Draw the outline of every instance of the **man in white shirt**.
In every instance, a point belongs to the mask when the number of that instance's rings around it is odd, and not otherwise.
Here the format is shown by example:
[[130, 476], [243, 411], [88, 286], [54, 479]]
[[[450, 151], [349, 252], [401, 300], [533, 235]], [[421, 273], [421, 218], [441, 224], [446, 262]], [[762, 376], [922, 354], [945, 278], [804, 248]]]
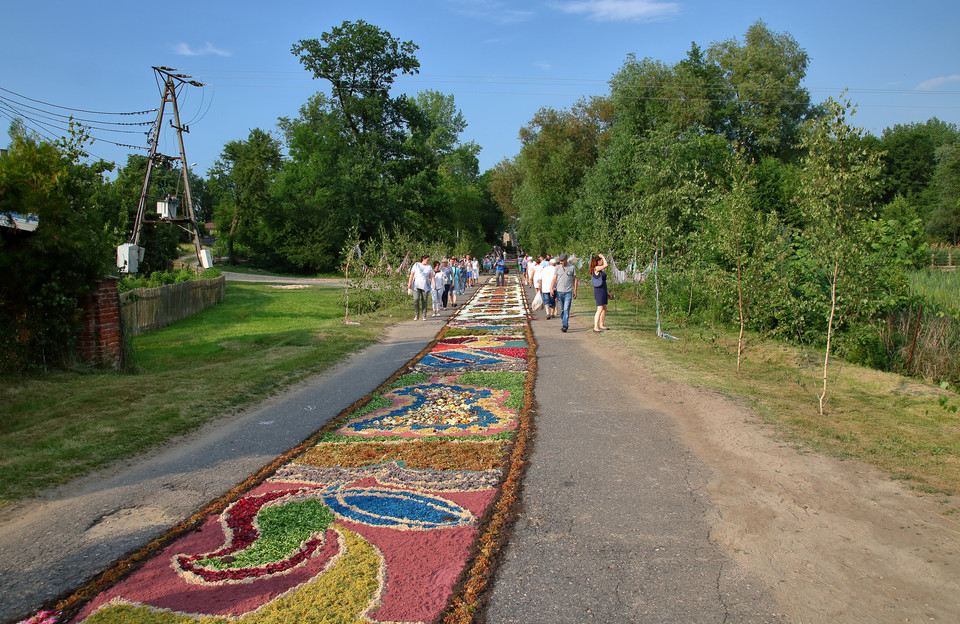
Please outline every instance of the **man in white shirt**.
[[408, 293], [414, 295], [415, 305], [415, 315], [414, 320], [427, 319], [427, 299], [430, 292], [434, 273], [429, 261], [429, 255], [424, 255], [418, 263], [414, 264], [411, 270], [408, 281]]
[[476, 286], [478, 282], [479, 273], [480, 269], [480, 263], [478, 259], [474, 257], [472, 262], [473, 284], [471, 285]]
[[551, 259], [546, 266], [540, 271], [540, 288], [543, 301], [543, 305], [547, 321], [555, 316], [555, 301], [554, 296], [556, 276], [556, 261]]

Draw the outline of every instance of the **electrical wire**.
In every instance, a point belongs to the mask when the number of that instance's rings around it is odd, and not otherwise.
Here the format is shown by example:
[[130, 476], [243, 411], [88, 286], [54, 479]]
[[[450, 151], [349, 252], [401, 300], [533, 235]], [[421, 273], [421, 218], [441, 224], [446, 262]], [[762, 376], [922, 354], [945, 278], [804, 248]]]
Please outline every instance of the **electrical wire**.
[[154, 109], [143, 111], [121, 112], [107, 112], [73, 108], [58, 105], [25, 96], [0, 86], [0, 90], [29, 101], [60, 109], [91, 114], [110, 115], [139, 115], [152, 113], [158, 110]]

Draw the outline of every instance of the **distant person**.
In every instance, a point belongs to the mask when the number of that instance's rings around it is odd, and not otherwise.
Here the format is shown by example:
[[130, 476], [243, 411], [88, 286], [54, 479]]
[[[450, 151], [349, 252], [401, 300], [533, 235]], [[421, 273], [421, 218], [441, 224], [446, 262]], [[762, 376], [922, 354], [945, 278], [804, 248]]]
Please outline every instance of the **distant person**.
[[477, 286], [480, 273], [480, 263], [478, 258], [474, 256], [472, 260], [472, 285]]
[[427, 297], [432, 288], [433, 276], [433, 271], [429, 262], [429, 255], [423, 255], [418, 263], [415, 263], [411, 269], [408, 281], [408, 294], [413, 294], [415, 305], [415, 315], [414, 320], [426, 320], [427, 314]]
[[554, 288], [556, 293], [556, 306], [559, 310], [561, 317], [561, 332], [568, 332], [570, 311], [573, 299], [577, 298], [577, 284], [576, 267], [568, 262], [569, 255], [565, 254], [559, 254], [558, 259], [559, 263], [556, 269], [555, 284]]
[[498, 256], [495, 262], [496, 286], [505, 286], [505, 261], [503, 256]]
[[597, 306], [594, 321], [594, 332], [600, 332], [608, 329], [604, 324], [609, 296], [607, 284], [607, 278], [605, 270], [609, 266], [603, 254], [599, 254], [591, 258], [590, 265], [591, 284], [594, 288], [595, 301]]

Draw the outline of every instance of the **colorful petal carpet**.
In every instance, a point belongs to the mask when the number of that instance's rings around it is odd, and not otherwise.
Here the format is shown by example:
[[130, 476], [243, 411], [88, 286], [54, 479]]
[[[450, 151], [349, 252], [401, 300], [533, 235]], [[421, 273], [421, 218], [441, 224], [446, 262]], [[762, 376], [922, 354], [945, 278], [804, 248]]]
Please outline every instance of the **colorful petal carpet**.
[[506, 286], [483, 285], [456, 313], [429, 347], [367, 398], [355, 404], [310, 439], [211, 505], [60, 603], [59, 612], [49, 621], [97, 624], [140, 622], [154, 624], [299, 622], [416, 623], [473, 621], [481, 609], [480, 601], [514, 507], [530, 428], [534, 351], [522, 289], [511, 275]]

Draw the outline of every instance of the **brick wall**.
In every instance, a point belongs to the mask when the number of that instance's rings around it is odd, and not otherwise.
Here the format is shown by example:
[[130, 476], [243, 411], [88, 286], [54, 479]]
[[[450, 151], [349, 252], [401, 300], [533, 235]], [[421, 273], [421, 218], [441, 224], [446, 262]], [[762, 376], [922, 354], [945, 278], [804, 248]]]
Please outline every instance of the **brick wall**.
[[124, 337], [120, 313], [119, 297], [117, 288], [118, 278], [108, 277], [99, 281], [95, 291], [85, 297], [81, 303], [81, 309], [83, 310], [82, 325], [77, 344], [79, 357], [82, 361], [99, 366], [104, 366], [119, 370], [123, 364], [124, 344]]

